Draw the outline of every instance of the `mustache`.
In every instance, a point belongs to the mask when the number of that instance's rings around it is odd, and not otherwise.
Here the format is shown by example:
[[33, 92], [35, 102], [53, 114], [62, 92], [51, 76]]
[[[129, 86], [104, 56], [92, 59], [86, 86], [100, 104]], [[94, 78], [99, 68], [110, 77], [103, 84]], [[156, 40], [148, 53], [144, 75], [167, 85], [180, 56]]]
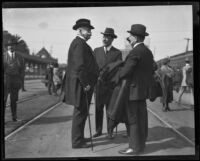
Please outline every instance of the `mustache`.
[[128, 36], [126, 39], [130, 44], [131, 41]]

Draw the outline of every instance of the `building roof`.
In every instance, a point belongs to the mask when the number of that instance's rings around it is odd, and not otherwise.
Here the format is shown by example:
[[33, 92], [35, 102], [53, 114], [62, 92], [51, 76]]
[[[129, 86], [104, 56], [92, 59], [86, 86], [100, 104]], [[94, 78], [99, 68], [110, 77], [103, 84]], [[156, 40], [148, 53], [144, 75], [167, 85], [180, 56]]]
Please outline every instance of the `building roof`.
[[44, 64], [51, 63], [56, 63], [59, 61], [57, 59], [50, 57], [44, 58], [34, 55], [30, 55], [17, 51], [16, 54], [22, 57], [26, 60], [27, 60], [40, 63], [46, 63]]
[[43, 47], [36, 55], [37, 56], [39, 56], [41, 58], [52, 58], [51, 54]]

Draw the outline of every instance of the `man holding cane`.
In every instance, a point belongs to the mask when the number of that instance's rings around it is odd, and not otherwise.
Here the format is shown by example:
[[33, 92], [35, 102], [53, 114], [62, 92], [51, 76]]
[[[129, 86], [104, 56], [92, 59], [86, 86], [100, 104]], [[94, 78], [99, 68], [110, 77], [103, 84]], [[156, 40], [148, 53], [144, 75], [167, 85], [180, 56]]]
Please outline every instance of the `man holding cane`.
[[89, 117], [89, 105], [91, 101], [92, 96], [94, 87], [96, 83], [98, 76], [98, 67], [93, 55], [93, 52], [90, 46], [85, 42], [90, 39], [91, 35], [91, 29], [95, 28], [90, 24], [90, 20], [86, 19], [79, 19], [73, 27], [73, 29], [78, 31], [78, 35], [75, 38], [70, 45], [68, 53], [68, 62], [67, 73], [65, 83], [65, 95], [64, 102], [74, 106], [73, 118], [72, 121], [72, 131], [71, 135], [72, 139], [72, 148], [86, 148], [90, 146], [86, 142], [91, 140], [84, 138], [84, 129], [87, 116]]

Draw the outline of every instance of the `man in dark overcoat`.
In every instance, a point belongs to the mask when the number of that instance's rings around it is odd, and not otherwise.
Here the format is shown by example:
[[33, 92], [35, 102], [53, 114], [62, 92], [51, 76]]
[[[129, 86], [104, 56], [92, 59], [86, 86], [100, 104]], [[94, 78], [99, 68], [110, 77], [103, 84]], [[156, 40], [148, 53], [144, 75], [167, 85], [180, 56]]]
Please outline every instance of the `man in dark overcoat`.
[[[121, 51], [113, 46], [112, 45], [113, 40], [118, 37], [114, 34], [114, 29], [112, 28], [106, 28], [103, 34], [103, 46], [99, 47], [94, 49], [94, 55], [100, 71], [104, 68], [110, 63], [115, 62], [119, 60], [122, 60], [122, 55]], [[113, 91], [111, 87], [101, 83], [102, 82], [98, 81], [96, 87], [96, 97], [95, 116], [96, 132], [93, 137], [97, 137], [101, 135], [102, 135], [103, 118], [104, 106], [105, 104], [106, 108], [106, 112], [107, 124], [108, 125], [107, 109], [110, 99], [112, 92]], [[107, 126], [108, 136], [109, 139], [113, 138], [112, 131], [109, 130]]]
[[148, 92], [151, 82], [153, 74], [153, 62], [154, 64], [152, 52], [145, 46], [143, 42], [148, 33], [146, 33], [146, 27], [141, 24], [135, 24], [131, 26], [131, 30], [127, 32], [130, 33], [129, 39], [131, 44], [133, 48], [127, 56], [123, 66], [118, 73], [119, 80], [124, 79], [128, 80], [127, 81], [128, 92], [127, 105], [125, 109], [130, 132], [129, 137], [129, 147], [124, 150], [120, 150], [119, 153], [126, 154], [137, 154], [144, 150], [147, 137], [148, 125], [147, 111], [146, 104], [146, 100], [148, 97]]
[[98, 76], [98, 66], [96, 62], [91, 47], [85, 42], [90, 39], [91, 35], [91, 29], [95, 28], [90, 24], [90, 20], [86, 19], [79, 19], [73, 27], [74, 30], [78, 30], [78, 34], [75, 38], [70, 45], [68, 53], [68, 59], [66, 75], [65, 92], [65, 97], [64, 99], [65, 103], [69, 104], [74, 106], [74, 109], [72, 123], [72, 131], [71, 135], [72, 139], [72, 148], [86, 148], [90, 146], [86, 143], [91, 139], [84, 138], [84, 130], [85, 124], [89, 111], [87, 105], [87, 101], [89, 105], [90, 104], [93, 92], [94, 87], [96, 83]]
[[[22, 70], [22, 68], [20, 64], [19, 60], [16, 56], [16, 53], [13, 51], [11, 51], [12, 55], [12, 57], [10, 61], [8, 62], [4, 62], [5, 82], [4, 95], [4, 105], [6, 109], [6, 103], [8, 95], [10, 94], [10, 104], [12, 117], [12, 121], [16, 122], [17, 121], [22, 121], [18, 119], [17, 118], [17, 103], [18, 99], [19, 91], [21, 87], [21, 79], [20, 74]], [[9, 52], [10, 52], [9, 48], [8, 51]]]

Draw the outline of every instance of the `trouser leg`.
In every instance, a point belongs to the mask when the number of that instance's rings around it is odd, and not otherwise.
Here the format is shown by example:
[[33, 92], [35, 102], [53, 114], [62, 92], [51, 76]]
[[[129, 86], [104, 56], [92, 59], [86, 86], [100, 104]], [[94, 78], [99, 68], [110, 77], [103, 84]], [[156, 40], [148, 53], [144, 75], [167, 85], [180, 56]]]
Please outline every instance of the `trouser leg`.
[[179, 92], [178, 101], [180, 104], [181, 98], [183, 94], [186, 89], [186, 87], [181, 87]]
[[103, 120], [104, 106], [105, 105], [102, 104], [94, 106], [96, 107], [95, 110], [95, 117], [96, 131], [98, 133], [102, 133], [103, 124]]
[[52, 94], [51, 87], [52, 89], [52, 82], [50, 80], [48, 83], [48, 93], [51, 94]]
[[18, 89], [11, 89], [10, 97], [11, 103], [11, 108], [12, 118], [14, 122], [17, 118], [17, 107], [18, 93]]
[[87, 113], [84, 106], [79, 106], [81, 107], [74, 107], [73, 117], [72, 124], [72, 147], [75, 146], [76, 146], [82, 143], [82, 140], [84, 136], [83, 133], [84, 135], [84, 130], [85, 122], [87, 118]]
[[128, 124], [129, 123], [125, 123], [127, 134], [129, 138], [130, 135], [130, 128]]
[[146, 143], [148, 125], [147, 119], [146, 102], [144, 101], [130, 101], [128, 104], [127, 111], [129, 127], [131, 127], [130, 128], [129, 147], [133, 149], [135, 151], [139, 151], [145, 147], [145, 141]]
[[[74, 147], [79, 145], [83, 142], [84, 134], [84, 130], [86, 121], [88, 114], [88, 110], [90, 109], [87, 109], [86, 98], [84, 93], [82, 93], [80, 104], [80, 106], [76, 107], [74, 107], [73, 117], [72, 122], [72, 129], [71, 133], [72, 141], [72, 147]], [[88, 95], [88, 102], [90, 105], [91, 98], [91, 94], [92, 96], [91, 91]]]

